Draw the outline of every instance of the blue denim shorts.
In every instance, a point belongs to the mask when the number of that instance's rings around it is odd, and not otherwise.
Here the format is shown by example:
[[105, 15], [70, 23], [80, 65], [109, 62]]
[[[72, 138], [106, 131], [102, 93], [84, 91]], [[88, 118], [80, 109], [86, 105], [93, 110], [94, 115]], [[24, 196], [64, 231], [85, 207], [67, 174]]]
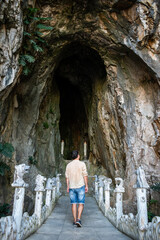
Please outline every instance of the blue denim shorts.
[[84, 204], [85, 202], [85, 185], [79, 188], [74, 188], [70, 189], [72, 188], [69, 189], [70, 203], [72, 204], [76, 203], [74, 204]]

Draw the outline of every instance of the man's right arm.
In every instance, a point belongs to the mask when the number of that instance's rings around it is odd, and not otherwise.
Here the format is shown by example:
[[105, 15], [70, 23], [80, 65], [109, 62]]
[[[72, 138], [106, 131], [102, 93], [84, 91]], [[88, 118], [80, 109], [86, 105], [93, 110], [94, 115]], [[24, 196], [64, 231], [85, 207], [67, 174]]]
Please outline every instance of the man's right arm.
[[66, 180], [67, 188], [67, 192], [69, 192], [69, 184], [68, 171], [68, 165], [67, 165], [65, 173]]

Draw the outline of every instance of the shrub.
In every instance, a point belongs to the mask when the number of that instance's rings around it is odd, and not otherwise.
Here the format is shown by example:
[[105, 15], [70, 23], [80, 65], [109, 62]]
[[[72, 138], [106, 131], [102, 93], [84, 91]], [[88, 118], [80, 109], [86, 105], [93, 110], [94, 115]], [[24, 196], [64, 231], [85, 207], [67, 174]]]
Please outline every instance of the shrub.
[[8, 215], [10, 212], [10, 205], [6, 203], [5, 204], [1, 205], [3, 204], [0, 204], [0, 217], [4, 217]]

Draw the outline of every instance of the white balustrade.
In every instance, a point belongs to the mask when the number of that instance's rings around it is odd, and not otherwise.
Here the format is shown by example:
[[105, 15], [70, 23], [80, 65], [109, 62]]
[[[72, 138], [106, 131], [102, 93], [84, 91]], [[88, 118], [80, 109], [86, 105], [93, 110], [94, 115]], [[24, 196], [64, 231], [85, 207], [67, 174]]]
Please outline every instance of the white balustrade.
[[46, 202], [45, 200], [46, 206], [50, 207], [51, 203], [52, 193], [53, 184], [53, 180], [50, 178], [48, 178], [46, 188]]
[[[20, 240], [25, 239], [31, 234], [36, 231], [43, 222], [51, 213], [55, 204], [55, 200], [61, 195], [59, 190], [61, 186], [60, 179], [61, 174], [57, 174], [57, 178], [50, 178], [47, 180], [46, 189], [44, 185], [46, 178], [40, 175], [37, 175], [36, 180], [36, 185], [35, 192], [36, 190], [35, 206], [34, 213], [31, 217], [26, 211], [23, 215], [24, 196], [25, 194], [25, 189], [29, 185], [25, 183], [23, 179], [24, 174], [28, 172], [29, 167], [24, 164], [19, 165], [15, 166], [14, 182], [12, 184], [13, 187], [15, 187], [15, 191], [13, 209], [13, 214], [14, 215], [0, 218], [0, 240]], [[46, 192], [45, 204], [43, 207], [43, 193]], [[58, 188], [58, 191], [56, 191], [56, 184]]]
[[60, 190], [61, 185], [60, 180], [60, 178], [61, 174], [57, 174], [56, 179], [56, 183], [57, 195], [60, 196], [61, 195]]
[[[131, 212], [127, 215], [123, 215], [123, 192], [124, 194], [123, 180], [120, 178], [115, 178], [116, 186], [114, 191], [116, 194], [116, 207], [111, 209], [110, 204], [110, 185], [112, 182], [112, 180], [103, 176], [98, 176], [98, 182], [97, 180], [97, 175], [95, 178], [95, 197], [101, 210], [114, 226], [118, 228], [121, 231], [129, 236], [133, 239], [138, 240], [160, 240], [160, 217], [157, 216], [153, 218], [151, 223], [148, 223], [147, 210], [147, 202], [146, 191], [149, 187], [149, 186], [146, 180], [144, 170], [140, 166], [136, 172], [137, 176], [137, 182], [135, 186], [136, 190], [137, 200], [137, 214], [135, 217]], [[103, 197], [103, 188], [105, 192], [105, 203]], [[98, 188], [98, 184], [99, 182], [99, 191]]]
[[23, 179], [24, 174], [27, 173], [30, 167], [24, 164], [21, 164], [16, 166], [15, 167], [14, 182], [12, 183], [12, 187], [15, 187], [14, 201], [13, 208], [13, 213], [12, 215], [16, 223], [17, 233], [17, 238], [15, 239], [19, 240], [20, 239], [20, 235], [21, 223], [23, 211], [24, 202], [25, 188], [28, 187], [28, 184], [25, 183]]
[[[24, 174], [28, 172], [29, 167], [24, 164], [19, 165], [15, 166], [15, 170], [14, 181], [12, 185], [15, 189], [14, 201], [13, 208], [13, 216], [3, 217], [0, 220], [0, 240], [19, 240], [27, 238], [31, 234], [37, 230], [44, 220], [48, 217], [52, 210], [54, 206], [56, 198], [60, 196], [60, 189], [61, 185], [60, 180], [60, 175], [62, 174], [57, 174], [56, 178], [49, 178], [47, 181], [46, 188], [44, 188], [44, 183], [47, 179], [39, 174], [36, 178], [36, 186], [35, 190], [36, 192], [35, 207], [34, 214], [30, 217], [27, 212], [23, 214], [23, 210], [25, 189], [29, 185], [24, 182], [23, 178]], [[133, 239], [138, 240], [160, 240], [160, 217], [157, 216], [153, 218], [152, 222], [148, 224], [147, 211], [147, 204], [146, 191], [149, 187], [149, 186], [146, 180], [144, 171], [142, 167], [139, 167], [137, 171], [137, 182], [135, 186], [136, 190], [137, 200], [137, 214], [135, 217], [131, 212], [127, 215], [123, 215], [123, 194], [124, 192], [123, 181], [120, 177], [115, 179], [116, 185], [115, 191], [116, 195], [116, 208], [110, 208], [110, 185], [112, 182], [112, 180], [101, 175], [100, 177], [95, 176], [95, 197], [100, 207], [106, 216], [112, 223], [115, 226], [121, 231], [125, 233]], [[43, 194], [46, 190], [45, 205], [43, 206], [42, 200]], [[105, 202], [103, 193], [105, 190]]]
[[56, 186], [53, 186], [52, 191], [52, 201], [55, 202], [56, 196]]
[[110, 190], [110, 185], [112, 182], [113, 181], [109, 178], [108, 178], [104, 180], [105, 194], [105, 216], [106, 214], [106, 213], [110, 207], [110, 192], [111, 188]]
[[123, 185], [123, 180], [120, 178], [115, 178], [116, 183], [116, 187], [115, 191], [116, 195], [116, 218], [117, 222], [116, 225], [118, 228], [118, 224], [120, 219], [123, 214], [123, 208], [122, 204], [123, 194], [125, 191]]
[[95, 197], [97, 197], [98, 193], [98, 179], [97, 175], [93, 176], [95, 177]]
[[56, 178], [52, 178], [53, 183], [52, 188], [52, 201], [55, 202], [56, 198]]
[[138, 220], [139, 238], [141, 240], [145, 239], [144, 238], [144, 236], [148, 226], [148, 221], [147, 208], [147, 204], [146, 189], [150, 188], [146, 180], [144, 171], [142, 167], [139, 167], [137, 171], [136, 170], [137, 178], [137, 183], [134, 187], [136, 188], [137, 201], [137, 205], [138, 215], [137, 214]]
[[35, 190], [36, 192], [35, 207], [34, 213], [38, 218], [38, 222], [39, 226], [41, 224], [42, 206], [43, 196], [43, 192], [45, 191], [44, 184], [45, 180], [46, 182], [46, 178], [39, 174], [38, 176], [37, 174], [36, 181], [36, 186]]
[[102, 179], [100, 177], [99, 182], [99, 191], [98, 189], [99, 194], [98, 203], [99, 201], [99, 206], [102, 205], [104, 197], [103, 194], [103, 188], [104, 184]]

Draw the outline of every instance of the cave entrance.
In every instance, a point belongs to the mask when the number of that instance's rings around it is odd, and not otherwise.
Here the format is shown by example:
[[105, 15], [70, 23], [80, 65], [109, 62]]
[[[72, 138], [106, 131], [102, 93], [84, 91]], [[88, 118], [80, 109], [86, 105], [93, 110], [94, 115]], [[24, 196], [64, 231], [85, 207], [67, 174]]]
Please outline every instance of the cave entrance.
[[87, 157], [89, 157], [90, 145], [90, 137], [88, 132], [90, 121], [90, 114], [92, 106], [93, 98], [93, 91], [95, 79], [101, 75], [105, 75], [105, 70], [104, 65], [100, 57], [96, 51], [86, 46], [82, 45], [78, 43], [72, 43], [63, 49], [61, 54], [59, 58], [54, 77], [57, 83], [59, 89], [60, 99], [60, 119], [59, 128], [60, 132], [61, 140], [64, 140], [65, 147], [64, 148], [64, 159], [71, 159], [71, 152], [75, 149], [79, 150], [82, 160], [84, 157], [84, 142], [87, 142]]
[[68, 79], [64, 78], [59, 78], [58, 87], [59, 85], [60, 97], [60, 123], [59, 127], [60, 131], [61, 139], [63, 139], [65, 143], [64, 154], [64, 158], [69, 159], [71, 158], [71, 151], [75, 149], [79, 150], [82, 157], [83, 159], [83, 145], [84, 141], [88, 142], [88, 122], [85, 110], [85, 108], [82, 96], [79, 87], [71, 83]]

